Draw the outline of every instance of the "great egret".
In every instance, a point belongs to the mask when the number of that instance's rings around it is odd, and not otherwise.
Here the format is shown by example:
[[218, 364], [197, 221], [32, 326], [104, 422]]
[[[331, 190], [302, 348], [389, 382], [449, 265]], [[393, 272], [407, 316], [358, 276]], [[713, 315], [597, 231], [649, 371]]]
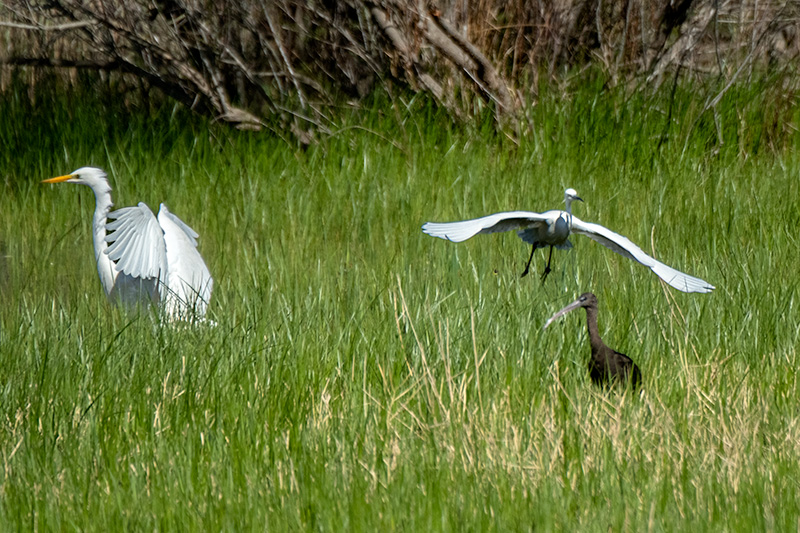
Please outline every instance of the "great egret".
[[549, 318], [544, 327], [545, 329], [557, 318], [577, 308], [585, 308], [587, 316], [587, 325], [591, 349], [591, 355], [588, 366], [591, 380], [596, 384], [603, 385], [615, 382], [626, 382], [630, 380], [634, 390], [641, 382], [641, 371], [634, 362], [626, 355], [616, 351], [607, 346], [600, 337], [597, 324], [598, 302], [596, 297], [592, 292], [587, 292]]
[[443, 223], [427, 222], [422, 227], [423, 232], [432, 236], [455, 242], [461, 242], [479, 234], [501, 232], [516, 230], [522, 240], [532, 245], [531, 254], [522, 276], [527, 275], [535, 250], [549, 246], [550, 250], [547, 264], [541, 278], [543, 283], [549, 272], [553, 246], [560, 249], [568, 249], [573, 246], [568, 239], [571, 233], [584, 235], [623, 256], [638, 262], [648, 267], [657, 275], [671, 286], [681, 291], [707, 293], [716, 288], [703, 280], [683, 273], [656, 260], [649, 256], [630, 240], [597, 224], [584, 222], [571, 214], [571, 203], [575, 200], [581, 200], [574, 189], [568, 188], [565, 192], [565, 211], [555, 210], [539, 213], [523, 211], [502, 212], [471, 220]]
[[157, 219], [145, 203], [109, 212], [112, 206], [111, 189], [104, 171], [98, 168], [82, 167], [67, 175], [44, 180], [43, 183], [72, 183], [86, 185], [94, 192], [96, 203], [92, 226], [94, 249], [99, 277], [108, 298], [113, 302], [129, 306], [159, 304], [169, 318], [182, 320], [203, 319], [211, 295], [213, 280], [202, 258], [196, 248], [198, 234], [176, 216], [162, 203]]

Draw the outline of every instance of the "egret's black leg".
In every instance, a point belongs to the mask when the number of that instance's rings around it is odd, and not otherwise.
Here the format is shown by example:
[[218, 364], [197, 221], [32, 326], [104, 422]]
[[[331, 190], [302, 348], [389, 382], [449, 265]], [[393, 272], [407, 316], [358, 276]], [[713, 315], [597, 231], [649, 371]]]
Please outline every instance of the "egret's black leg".
[[542, 274], [541, 279], [543, 285], [547, 276], [551, 271], [550, 265], [551, 263], [552, 254], [553, 246], [550, 246], [550, 249], [546, 266]]
[[524, 270], [520, 277], [523, 278], [529, 273], [530, 264], [531, 264], [534, 253], [537, 247], [533, 246], [532, 245], [532, 249], [531, 254]]

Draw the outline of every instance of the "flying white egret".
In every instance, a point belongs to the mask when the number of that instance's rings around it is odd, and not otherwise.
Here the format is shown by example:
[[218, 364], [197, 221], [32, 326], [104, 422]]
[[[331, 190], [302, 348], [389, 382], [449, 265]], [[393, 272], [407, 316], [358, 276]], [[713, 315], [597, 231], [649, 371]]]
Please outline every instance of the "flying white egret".
[[546, 267], [542, 275], [542, 283], [551, 270], [550, 265], [553, 247], [567, 250], [573, 246], [568, 239], [571, 233], [584, 235], [623, 256], [645, 265], [669, 285], [683, 292], [696, 292], [707, 293], [716, 288], [703, 280], [683, 273], [656, 260], [649, 256], [630, 240], [597, 224], [584, 222], [571, 214], [571, 203], [575, 200], [583, 201], [574, 189], [568, 188], [565, 192], [566, 211], [553, 210], [542, 213], [522, 211], [502, 212], [471, 220], [443, 223], [427, 222], [421, 228], [426, 234], [455, 242], [461, 242], [479, 234], [501, 232], [516, 230], [522, 240], [532, 245], [531, 255], [521, 277], [527, 275], [535, 250], [549, 246], [550, 250]]
[[96, 203], [92, 226], [94, 249], [99, 277], [108, 298], [113, 302], [129, 306], [159, 304], [170, 319], [204, 319], [214, 282], [196, 247], [198, 234], [176, 216], [162, 203], [157, 219], [145, 203], [109, 212], [112, 206], [111, 189], [104, 171], [98, 168], [82, 167], [67, 175], [44, 180], [43, 183], [71, 183], [87, 185], [94, 191]]

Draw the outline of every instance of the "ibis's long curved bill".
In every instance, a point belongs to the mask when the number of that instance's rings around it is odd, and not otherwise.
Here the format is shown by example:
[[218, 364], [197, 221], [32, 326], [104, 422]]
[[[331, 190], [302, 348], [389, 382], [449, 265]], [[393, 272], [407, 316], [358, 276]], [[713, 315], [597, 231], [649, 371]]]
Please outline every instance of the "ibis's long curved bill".
[[68, 174], [70, 175], [66, 175], [42, 180], [42, 183], [58, 183], [66, 181], [74, 177], [72, 174]]
[[558, 318], [575, 309], [581, 307], [582, 302], [579, 298], [556, 313], [548, 319], [543, 328], [545, 329], [553, 322]]

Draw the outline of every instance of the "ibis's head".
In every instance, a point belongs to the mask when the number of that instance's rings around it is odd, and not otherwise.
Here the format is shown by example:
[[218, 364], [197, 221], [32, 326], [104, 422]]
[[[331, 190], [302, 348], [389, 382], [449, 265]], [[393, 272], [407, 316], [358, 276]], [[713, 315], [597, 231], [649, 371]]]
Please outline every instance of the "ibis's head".
[[583, 307], [584, 308], [597, 307], [597, 298], [592, 292], [588, 292], [582, 294], [579, 298], [556, 313], [548, 319], [544, 327], [546, 329], [554, 320], [575, 309]]
[[101, 169], [93, 167], [82, 167], [69, 174], [44, 180], [41, 183], [71, 183], [87, 185], [96, 191], [106, 189], [110, 190], [106, 177], [106, 173]]

